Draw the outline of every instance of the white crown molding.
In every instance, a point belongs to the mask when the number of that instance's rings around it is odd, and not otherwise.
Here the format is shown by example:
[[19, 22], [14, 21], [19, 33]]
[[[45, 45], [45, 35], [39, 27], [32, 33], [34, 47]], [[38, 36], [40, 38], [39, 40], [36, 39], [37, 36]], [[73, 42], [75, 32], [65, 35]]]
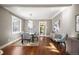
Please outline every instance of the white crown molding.
[[[73, 5], [68, 5], [66, 6], [64, 7], [58, 12], [53, 16], [47, 19], [30, 19], [31, 20], [51, 20], [57, 16], [59, 14], [64, 11], [67, 7], [68, 6], [68, 7]], [[23, 20], [29, 20], [28, 18], [26, 19], [20, 16], [19, 16], [6, 8], [7, 7], [2, 7], [13, 15]], [[24, 6], [28, 6], [28, 5], [22, 5]], [[29, 7], [30, 6], [32, 5], [29, 5]], [[35, 4], [34, 6], [36, 6]], [[51, 6], [53, 6], [52, 4]], [[20, 6], [20, 5], [19, 4], [19, 6]], [[38, 5], [37, 4], [37, 6], [38, 6]], [[46, 5], [45, 4], [45, 6], [46, 6]], [[55, 7], [56, 7], [56, 6], [55, 5]]]
[[14, 7], [12, 6], [21, 7], [60, 7], [71, 6], [73, 4], [1, 4], [1, 6], [6, 7], [12, 7], [10, 6]]

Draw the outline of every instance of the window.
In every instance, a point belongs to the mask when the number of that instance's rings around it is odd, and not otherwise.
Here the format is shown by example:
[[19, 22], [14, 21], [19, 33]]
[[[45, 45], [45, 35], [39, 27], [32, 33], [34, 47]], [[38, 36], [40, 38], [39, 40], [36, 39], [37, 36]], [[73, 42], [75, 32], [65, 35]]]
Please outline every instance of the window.
[[12, 33], [20, 33], [21, 31], [21, 19], [18, 18], [14, 16], [12, 16]]
[[33, 21], [29, 20], [28, 23], [28, 28], [32, 29], [33, 27]]
[[76, 15], [75, 26], [76, 26], [75, 29], [76, 32], [79, 32], [79, 15]]
[[29, 33], [32, 33], [33, 31], [33, 21], [32, 20], [28, 20], [28, 27]]

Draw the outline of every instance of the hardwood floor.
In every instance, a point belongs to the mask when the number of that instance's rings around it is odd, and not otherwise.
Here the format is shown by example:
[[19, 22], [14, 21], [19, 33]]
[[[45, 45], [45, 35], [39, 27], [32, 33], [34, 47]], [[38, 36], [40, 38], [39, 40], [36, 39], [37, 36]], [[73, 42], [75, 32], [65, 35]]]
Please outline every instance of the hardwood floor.
[[[3, 55], [61, 55], [65, 54], [65, 48], [61, 46], [57, 43], [53, 41], [52, 41], [47, 37], [46, 37], [42, 36], [44, 37], [39, 37], [39, 43], [40, 41], [39, 46], [13, 46], [13, 44], [7, 47], [6, 47], [3, 49], [4, 53]], [[15, 43], [14, 42], [14, 44], [15, 44]]]

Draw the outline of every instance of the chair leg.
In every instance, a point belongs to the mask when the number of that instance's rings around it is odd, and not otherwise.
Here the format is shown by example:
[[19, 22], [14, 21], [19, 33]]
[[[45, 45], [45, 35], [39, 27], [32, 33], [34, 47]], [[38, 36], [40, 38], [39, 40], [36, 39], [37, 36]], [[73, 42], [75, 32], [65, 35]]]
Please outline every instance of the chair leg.
[[22, 45], [23, 43], [23, 38], [21, 41]]
[[65, 42], [61, 42], [64, 44], [64, 54], [66, 51], [66, 43]]
[[65, 49], [65, 53], [66, 51], [66, 43], [64, 41]]
[[23, 35], [21, 35], [21, 42], [23, 45]]
[[57, 47], [59, 47], [60, 43], [61, 42], [57, 42]]

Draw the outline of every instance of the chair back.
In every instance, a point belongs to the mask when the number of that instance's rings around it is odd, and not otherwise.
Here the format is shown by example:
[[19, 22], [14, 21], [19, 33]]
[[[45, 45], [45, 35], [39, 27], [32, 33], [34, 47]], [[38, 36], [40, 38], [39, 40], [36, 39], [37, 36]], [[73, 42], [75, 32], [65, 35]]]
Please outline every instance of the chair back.
[[23, 33], [23, 39], [30, 39], [31, 37], [32, 36], [28, 33]]

